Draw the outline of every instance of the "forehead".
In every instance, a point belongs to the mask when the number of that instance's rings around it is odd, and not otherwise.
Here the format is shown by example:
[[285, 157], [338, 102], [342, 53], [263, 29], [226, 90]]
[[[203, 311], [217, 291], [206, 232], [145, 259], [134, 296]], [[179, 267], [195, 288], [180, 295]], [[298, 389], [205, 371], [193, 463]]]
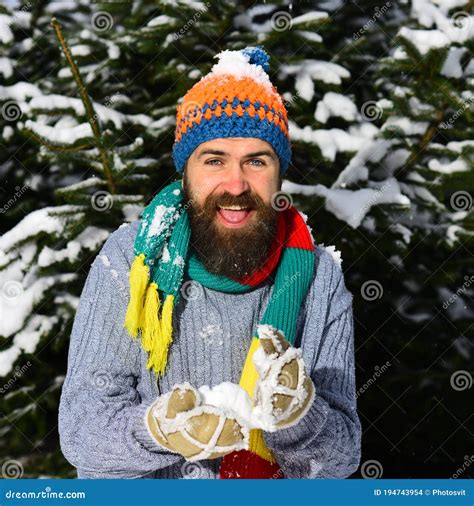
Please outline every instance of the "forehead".
[[273, 148], [270, 143], [258, 138], [244, 138], [234, 137], [232, 138], [224, 138], [214, 139], [205, 142], [199, 145], [194, 152], [195, 155], [199, 155], [202, 151], [210, 149], [215, 150], [220, 150], [232, 154], [240, 154], [242, 155], [251, 152], [262, 150], [270, 150], [274, 152]]

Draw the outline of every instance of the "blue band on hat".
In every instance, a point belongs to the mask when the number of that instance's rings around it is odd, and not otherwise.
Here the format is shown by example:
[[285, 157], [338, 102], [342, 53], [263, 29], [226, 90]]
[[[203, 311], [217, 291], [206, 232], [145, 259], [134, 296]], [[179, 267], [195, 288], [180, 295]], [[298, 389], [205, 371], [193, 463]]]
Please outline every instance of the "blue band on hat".
[[176, 169], [180, 173], [182, 173], [187, 160], [192, 153], [201, 143], [218, 138], [229, 138], [233, 137], [254, 138], [259, 138], [271, 144], [280, 161], [280, 172], [283, 174], [287, 171], [291, 157], [291, 147], [288, 139], [279, 127], [266, 119], [261, 119], [257, 114], [253, 117], [245, 112], [241, 117], [235, 113], [230, 116], [223, 114], [219, 117], [215, 116], [208, 120], [193, 125], [180, 140], [174, 144], [172, 154]]

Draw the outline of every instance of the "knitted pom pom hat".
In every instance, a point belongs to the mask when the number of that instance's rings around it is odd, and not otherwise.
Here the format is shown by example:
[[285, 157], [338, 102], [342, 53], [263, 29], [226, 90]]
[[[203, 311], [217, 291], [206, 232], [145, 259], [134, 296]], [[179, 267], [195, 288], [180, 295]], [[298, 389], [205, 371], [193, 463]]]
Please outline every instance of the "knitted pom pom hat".
[[291, 150], [288, 129], [287, 112], [282, 98], [268, 76], [269, 66], [269, 56], [261, 46], [249, 47], [237, 51], [225, 50], [215, 56], [219, 61], [212, 67], [211, 72], [203, 77], [187, 92], [177, 110], [173, 157], [176, 169], [181, 174], [188, 158], [201, 143], [217, 138], [240, 137], [250, 137], [259, 138], [271, 144], [280, 161], [280, 173], [285, 173], [291, 158]]

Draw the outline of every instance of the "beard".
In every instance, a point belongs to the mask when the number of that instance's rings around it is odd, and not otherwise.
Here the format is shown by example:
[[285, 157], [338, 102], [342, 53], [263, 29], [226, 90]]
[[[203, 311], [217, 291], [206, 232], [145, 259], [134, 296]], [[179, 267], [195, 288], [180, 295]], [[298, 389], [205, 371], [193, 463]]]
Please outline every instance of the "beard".
[[[237, 196], [226, 192], [219, 195], [212, 194], [207, 197], [202, 205], [198, 204], [184, 174], [183, 183], [184, 200], [186, 204], [191, 226], [191, 237], [190, 242], [198, 257], [208, 271], [214, 274], [236, 279], [240, 279], [253, 273], [263, 265], [270, 254], [276, 233], [278, 211], [273, 208], [271, 204], [267, 204], [256, 194], [249, 190]], [[218, 206], [229, 206], [237, 205], [254, 210], [254, 214], [247, 223], [240, 227], [226, 227], [218, 222]]]

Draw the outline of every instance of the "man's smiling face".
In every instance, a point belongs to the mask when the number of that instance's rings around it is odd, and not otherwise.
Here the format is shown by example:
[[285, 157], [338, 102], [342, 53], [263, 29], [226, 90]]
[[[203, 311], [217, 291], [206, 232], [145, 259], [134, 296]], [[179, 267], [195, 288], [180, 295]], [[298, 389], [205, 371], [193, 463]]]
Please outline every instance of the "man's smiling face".
[[201, 143], [188, 159], [183, 178], [184, 182], [185, 200], [189, 202], [188, 210], [192, 229], [192, 244], [201, 260], [209, 271], [229, 277], [242, 277], [249, 274], [261, 266], [267, 257], [273, 241], [278, 213], [272, 206], [272, 197], [281, 188], [281, 179], [278, 158], [270, 144], [258, 138], [221, 138]]

